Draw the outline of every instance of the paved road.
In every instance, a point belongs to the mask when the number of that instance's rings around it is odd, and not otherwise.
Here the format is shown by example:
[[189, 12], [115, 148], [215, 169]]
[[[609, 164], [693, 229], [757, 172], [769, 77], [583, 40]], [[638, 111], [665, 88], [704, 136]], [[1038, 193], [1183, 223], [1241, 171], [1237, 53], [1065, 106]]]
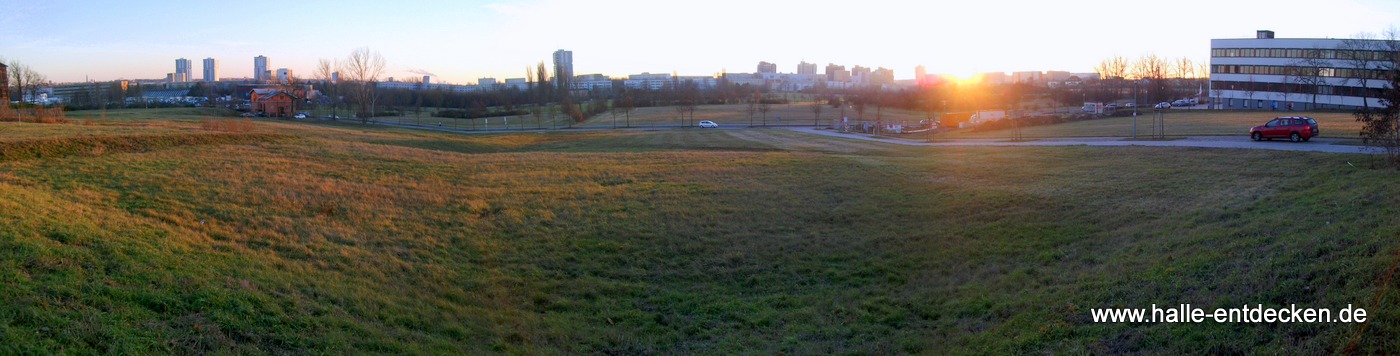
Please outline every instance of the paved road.
[[1363, 146], [1349, 145], [1338, 143], [1353, 143], [1357, 140], [1315, 138], [1308, 142], [1296, 143], [1286, 140], [1262, 141], [1256, 142], [1247, 137], [1219, 136], [1196, 136], [1173, 140], [1157, 141], [1131, 140], [1119, 137], [1057, 138], [1043, 138], [1026, 141], [1015, 142], [1005, 139], [971, 139], [941, 140], [934, 142], [882, 137], [877, 137], [867, 134], [842, 133], [831, 130], [809, 128], [784, 128], [794, 131], [826, 136], [914, 146], [1082, 146], [1140, 146], [1163, 147], [1186, 147], [1302, 151], [1336, 153], [1380, 153], [1379, 150], [1371, 149]]

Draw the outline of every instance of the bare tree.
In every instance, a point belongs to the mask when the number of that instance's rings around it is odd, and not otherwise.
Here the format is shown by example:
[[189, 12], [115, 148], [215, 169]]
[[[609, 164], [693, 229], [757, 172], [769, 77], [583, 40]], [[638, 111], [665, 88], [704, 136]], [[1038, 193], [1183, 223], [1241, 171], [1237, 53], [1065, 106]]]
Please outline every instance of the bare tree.
[[1179, 91], [1183, 93], [1191, 93], [1189, 84], [1193, 84], [1196, 73], [1196, 66], [1190, 58], [1186, 57], [1182, 57], [1173, 62], [1174, 67], [1173, 71], [1176, 75], [1178, 83]]
[[819, 126], [820, 115], [823, 110], [824, 105], [819, 98], [818, 100], [813, 101], [810, 109], [814, 114], [814, 126]]
[[1254, 74], [1248, 74], [1247, 80], [1245, 84], [1241, 90], [1245, 92], [1246, 96], [1248, 99], [1244, 106], [1247, 109], [1254, 109], [1254, 98], [1257, 92], [1254, 86], [1256, 79]]
[[1286, 68], [1285, 77], [1288, 82], [1297, 85], [1288, 93], [1295, 92], [1311, 95], [1311, 109], [1316, 107], [1317, 101], [1318, 87], [1326, 83], [1325, 76], [1331, 76], [1333, 70], [1327, 60], [1322, 58], [1321, 50], [1315, 48], [1303, 50], [1302, 57], [1291, 62]]
[[1131, 67], [1131, 75], [1139, 79], [1147, 79], [1150, 81], [1153, 101], [1157, 101], [1163, 99], [1166, 95], [1167, 84], [1166, 82], [1169, 64], [1163, 59], [1154, 54], [1150, 53], [1139, 58]]
[[762, 113], [763, 125], [766, 126], [766, 122], [767, 114], [771, 109], [771, 105], [769, 101], [766, 97], [762, 97], [759, 101], [758, 106], [758, 112]]
[[1126, 79], [1128, 74], [1129, 62], [1127, 59], [1121, 56], [1115, 55], [1115, 56], [1105, 59], [1097, 66], [1094, 68], [1095, 72], [1099, 74], [1101, 79], [1110, 79], [1115, 78], [1122, 79]]
[[355, 99], [362, 122], [367, 123], [374, 114], [375, 87], [386, 66], [386, 62], [383, 56], [377, 52], [372, 52], [368, 47], [362, 47], [352, 51], [348, 56], [344, 64], [346, 80], [355, 84], [351, 86], [353, 98]]
[[332, 60], [323, 58], [318, 60], [318, 64], [316, 68], [316, 76], [322, 81], [322, 85], [328, 99], [323, 101], [330, 101], [332, 106], [332, 118], [336, 117], [337, 99], [334, 88], [335, 84], [332, 81], [336, 70], [339, 65]]
[[749, 99], [746, 107], [746, 111], [750, 126], [753, 126], [753, 118], [754, 114], [758, 111], [757, 104], [757, 94]]
[[682, 127], [686, 126], [685, 122], [686, 106], [684, 100], [678, 99], [673, 101], [673, 107], [674, 111], [678, 114], [681, 128]]
[[[1340, 76], [1344, 84], [1356, 83], [1358, 87], [1368, 88], [1371, 81], [1376, 78], [1374, 74], [1382, 69], [1383, 61], [1379, 60], [1372, 54], [1385, 49], [1381, 42], [1376, 40], [1374, 34], [1362, 32], [1341, 41], [1336, 48], [1337, 58], [1343, 65], [1353, 71], [1354, 75]], [[1364, 109], [1369, 109], [1369, 98], [1362, 99]]]
[[25, 84], [26, 74], [28, 71], [28, 67], [19, 61], [11, 61], [8, 65], [8, 74], [10, 77], [10, 83], [14, 88], [14, 99], [22, 103], [25, 102], [24, 96], [24, 92], [27, 87]]

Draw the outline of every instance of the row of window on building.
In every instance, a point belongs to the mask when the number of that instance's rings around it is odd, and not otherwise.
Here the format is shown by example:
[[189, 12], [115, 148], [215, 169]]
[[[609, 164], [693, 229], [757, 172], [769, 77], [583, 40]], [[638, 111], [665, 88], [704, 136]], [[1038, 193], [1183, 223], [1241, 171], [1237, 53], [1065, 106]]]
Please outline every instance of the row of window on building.
[[1391, 59], [1397, 53], [1389, 51], [1319, 49], [1280, 48], [1214, 48], [1211, 53], [1211, 57], [1232, 58], [1288, 58], [1292, 59], [1307, 58], [1330, 59], [1343, 59], [1350, 60], [1354, 59], [1378, 61]]
[[1366, 88], [1347, 86], [1315, 85], [1292, 83], [1249, 82], [1229, 81], [1213, 81], [1211, 89], [1216, 90], [1228, 90], [1250, 92], [1265, 92], [1286, 93], [1308, 95], [1315, 93], [1319, 95], [1330, 95], [1360, 97], [1377, 97], [1381, 95], [1382, 89], [1376, 88]]
[[1382, 78], [1384, 71], [1378, 70], [1343, 68], [1320, 68], [1296, 66], [1237, 65], [1236, 65], [1212, 65], [1211, 74], [1242, 74], [1296, 76], [1306, 75], [1312, 76], [1311, 72], [1315, 70], [1318, 77], [1337, 78], [1376, 79]]

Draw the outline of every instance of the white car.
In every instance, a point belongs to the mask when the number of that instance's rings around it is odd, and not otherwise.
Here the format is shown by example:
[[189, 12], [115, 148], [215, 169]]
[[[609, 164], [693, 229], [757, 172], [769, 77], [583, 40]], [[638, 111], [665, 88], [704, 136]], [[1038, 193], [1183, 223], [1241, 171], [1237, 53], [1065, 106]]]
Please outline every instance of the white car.
[[307, 115], [303, 114], [298, 114], [293, 117], [296, 119], [306, 119], [307, 117]]
[[1162, 102], [1157, 104], [1153, 107], [1156, 109], [1170, 109], [1172, 106], [1172, 104], [1167, 102]]
[[712, 121], [707, 120], [703, 120], [698, 123], [698, 126], [704, 128], [718, 128], [718, 124]]

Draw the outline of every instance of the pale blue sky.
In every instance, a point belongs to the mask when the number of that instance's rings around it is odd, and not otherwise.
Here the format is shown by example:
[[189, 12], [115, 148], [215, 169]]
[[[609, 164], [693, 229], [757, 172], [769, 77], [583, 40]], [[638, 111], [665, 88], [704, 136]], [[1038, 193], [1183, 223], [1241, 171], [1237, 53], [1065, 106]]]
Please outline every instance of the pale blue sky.
[[900, 79], [911, 78], [915, 65], [924, 64], [931, 73], [966, 74], [991, 71], [1052, 70], [1087, 72], [1103, 58], [1116, 54], [1132, 58], [1150, 52], [1166, 57], [1207, 61], [1210, 38], [1251, 38], [1257, 29], [1272, 29], [1281, 37], [1346, 37], [1361, 31], [1378, 32], [1400, 24], [1400, 1], [1356, 0], [1310, 1], [997, 1], [804, 1], [718, 0], [694, 1], [603, 0], [445, 1], [249, 1], [237, 2], [175, 1], [34, 1], [0, 0], [0, 57], [22, 61], [56, 81], [162, 78], [174, 69], [174, 58], [192, 59], [198, 73], [203, 57], [219, 58], [223, 77], [251, 77], [253, 56], [267, 55], [273, 68], [291, 68], [301, 76], [309, 76], [318, 58], [340, 58], [356, 47], [366, 46], [383, 54], [389, 62], [389, 76], [407, 77], [420, 70], [452, 83], [474, 83], [478, 77], [523, 78], [526, 66], [548, 59], [559, 48], [573, 50], [577, 74], [601, 73], [614, 76], [645, 72], [677, 72], [683, 75], [707, 75], [722, 71], [751, 73], [759, 60], [778, 63], [781, 72], [793, 72], [798, 61], [892, 68]]

